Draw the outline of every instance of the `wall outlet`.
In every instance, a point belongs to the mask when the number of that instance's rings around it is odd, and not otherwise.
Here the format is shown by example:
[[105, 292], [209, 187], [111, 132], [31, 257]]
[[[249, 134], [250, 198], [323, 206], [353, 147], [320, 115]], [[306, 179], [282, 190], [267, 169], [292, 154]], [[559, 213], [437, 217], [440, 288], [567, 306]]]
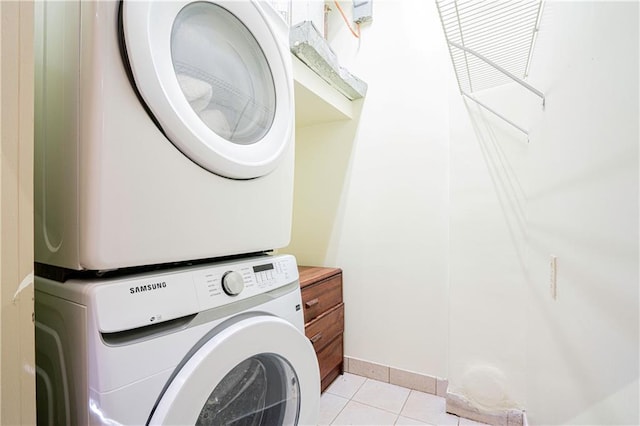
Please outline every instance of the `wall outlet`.
[[551, 254], [549, 263], [550, 267], [550, 293], [553, 300], [557, 300], [557, 257]]

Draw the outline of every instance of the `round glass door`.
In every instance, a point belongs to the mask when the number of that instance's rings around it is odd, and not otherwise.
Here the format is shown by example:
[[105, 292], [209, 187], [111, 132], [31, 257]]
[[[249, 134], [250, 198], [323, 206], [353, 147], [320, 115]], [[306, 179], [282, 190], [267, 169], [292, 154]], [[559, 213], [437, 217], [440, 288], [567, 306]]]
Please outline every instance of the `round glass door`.
[[268, 17], [262, 6], [256, 1], [228, 2], [179, 0], [151, 2], [123, 0], [121, 11], [124, 45], [130, 69], [137, 91], [164, 134], [183, 154], [205, 169], [222, 176], [237, 179], [250, 179], [266, 175], [276, 168], [293, 142], [294, 112], [291, 62], [286, 33]]
[[314, 348], [304, 334], [290, 323], [278, 317], [262, 315], [250, 317], [215, 328], [200, 340], [200, 345], [188, 351], [188, 356], [178, 365], [158, 399], [149, 419], [148, 425], [169, 425], [174, 424], [270, 426], [275, 425], [316, 424], [318, 420], [320, 389], [319, 370]]
[[228, 141], [239, 144], [252, 144], [263, 138], [273, 123], [275, 112], [275, 91], [272, 75], [266, 58], [260, 46], [246, 26], [227, 10], [212, 3], [199, 2], [186, 5], [178, 14], [173, 25], [171, 40], [171, 54], [174, 68], [180, 88], [192, 109], [211, 130]]
[[249, 426], [290, 425], [296, 424], [299, 411], [300, 399], [300, 392], [297, 377], [290, 365], [281, 357], [271, 354], [260, 354], [241, 362], [228, 373], [210, 394], [196, 421], [196, 425], [245, 425]]

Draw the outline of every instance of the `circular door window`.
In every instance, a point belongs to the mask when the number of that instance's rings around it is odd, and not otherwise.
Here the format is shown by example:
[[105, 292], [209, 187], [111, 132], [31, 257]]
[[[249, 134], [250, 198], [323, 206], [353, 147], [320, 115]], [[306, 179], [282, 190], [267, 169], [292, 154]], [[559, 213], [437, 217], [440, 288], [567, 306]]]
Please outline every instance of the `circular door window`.
[[287, 37], [265, 13], [257, 2], [249, 1], [236, 2], [188, 1], [183, 0], [150, 2], [124, 0], [121, 7], [124, 44], [132, 76], [139, 94], [165, 135], [183, 154], [202, 167], [221, 176], [237, 179], [250, 179], [266, 175], [276, 168], [293, 140], [293, 82]]
[[300, 405], [300, 394], [297, 377], [290, 365], [282, 358], [273, 354], [259, 354], [240, 363], [227, 374], [211, 393], [200, 413], [196, 422], [197, 425], [226, 425], [231, 424], [254, 425], [291, 425], [296, 424]]
[[317, 360], [314, 349], [308, 339], [292, 324], [278, 317], [260, 315], [229, 322], [211, 330], [177, 367], [157, 401], [148, 421], [149, 425], [182, 424], [213, 425], [263, 425], [316, 424], [318, 419], [320, 380]]
[[244, 145], [255, 143], [264, 137], [272, 125], [276, 108], [273, 78], [267, 60], [259, 44], [243, 23], [227, 10], [211, 3], [197, 2], [186, 6], [179, 12], [173, 25], [171, 40], [171, 54], [174, 68], [180, 88], [192, 109], [213, 132], [231, 142]]

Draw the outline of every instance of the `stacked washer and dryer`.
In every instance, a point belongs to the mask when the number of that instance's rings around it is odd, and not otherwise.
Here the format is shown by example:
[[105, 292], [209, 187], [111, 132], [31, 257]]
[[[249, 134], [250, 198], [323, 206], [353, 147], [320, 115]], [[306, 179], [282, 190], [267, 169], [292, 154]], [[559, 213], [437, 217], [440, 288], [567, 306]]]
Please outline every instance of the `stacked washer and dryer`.
[[304, 334], [296, 258], [272, 253], [289, 243], [293, 189], [293, 85], [286, 24], [268, 4], [254, 1], [123, 1], [36, 2], [36, 300], [36, 356], [38, 423], [43, 425], [86, 424], [175, 424], [246, 425], [317, 424], [320, 381], [315, 352]]

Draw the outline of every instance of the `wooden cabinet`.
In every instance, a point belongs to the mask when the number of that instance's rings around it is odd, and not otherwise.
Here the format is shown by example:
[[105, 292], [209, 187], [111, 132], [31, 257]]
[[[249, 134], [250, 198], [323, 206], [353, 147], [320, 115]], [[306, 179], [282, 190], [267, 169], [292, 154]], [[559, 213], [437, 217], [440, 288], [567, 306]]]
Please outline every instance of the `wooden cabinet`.
[[342, 299], [342, 271], [338, 268], [334, 268], [299, 266], [300, 281], [305, 323], [305, 333], [312, 343], [316, 352], [320, 368], [321, 384], [321, 390], [324, 391], [338, 376], [344, 372], [343, 359], [344, 305]]

